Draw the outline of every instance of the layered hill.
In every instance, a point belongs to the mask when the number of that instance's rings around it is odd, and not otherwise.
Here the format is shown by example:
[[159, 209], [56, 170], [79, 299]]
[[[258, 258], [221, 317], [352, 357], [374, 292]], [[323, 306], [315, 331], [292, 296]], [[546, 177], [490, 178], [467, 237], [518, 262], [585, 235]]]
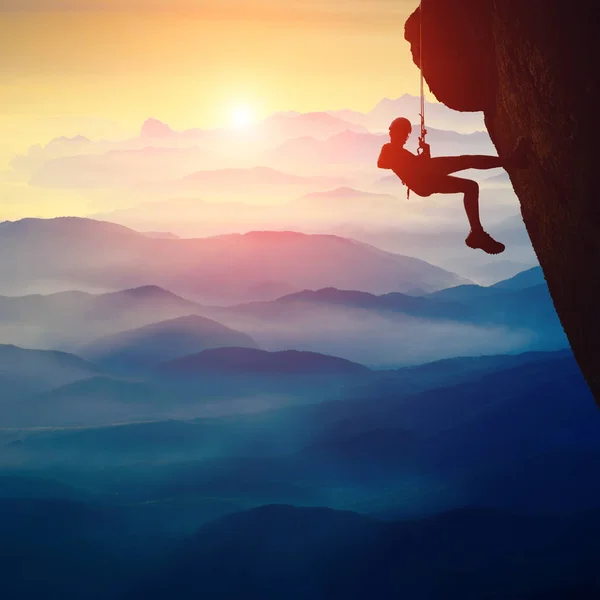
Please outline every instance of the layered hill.
[[[599, 580], [591, 565], [577, 569], [579, 556], [592, 556], [597, 544], [580, 553], [571, 543], [585, 522], [596, 530], [599, 516], [595, 513], [584, 518], [553, 522], [543, 518], [529, 518], [505, 512], [469, 507], [411, 523], [384, 523], [352, 513], [319, 508], [268, 505], [249, 511], [230, 515], [204, 526], [180, 548], [171, 561], [152, 575], [128, 597], [162, 598], [167, 592], [183, 599], [207, 595], [224, 599], [239, 596], [256, 600], [284, 597], [296, 600], [309, 597], [318, 600], [330, 598], [333, 590], [345, 598], [358, 600], [366, 597], [457, 598], [482, 597], [497, 593], [523, 600], [533, 592], [543, 592], [557, 585], [569, 590], [578, 574], [590, 590], [598, 588]], [[566, 567], [547, 574], [548, 554]], [[498, 563], [510, 577], [497, 577]], [[526, 574], [545, 572], [546, 576], [541, 579]]]
[[227, 347], [241, 347], [256, 348], [256, 342], [248, 335], [231, 329], [215, 321], [196, 315], [192, 315], [148, 325], [137, 329], [122, 332], [97, 340], [82, 350], [82, 354], [100, 364], [104, 364], [123, 370], [142, 368], [206, 350], [210, 348]]
[[96, 366], [77, 356], [63, 352], [51, 351], [30, 350], [11, 345], [0, 345], [0, 385], [2, 389], [3, 400], [29, 393], [38, 392], [95, 376], [101, 371]]
[[368, 245], [332, 235], [309, 235], [290, 232], [251, 232], [244, 235], [227, 235], [198, 239], [167, 239], [151, 238], [121, 226], [85, 219], [60, 218], [48, 220], [30, 219], [0, 225], [0, 252], [18, 259], [3, 264], [0, 269], [1, 281], [0, 291], [11, 293], [23, 289], [101, 289], [110, 290], [155, 285], [189, 296], [215, 302], [253, 300], [249, 291], [267, 280], [301, 289], [333, 286], [351, 288], [378, 293], [418, 290], [432, 291], [465, 282], [456, 275], [417, 259], [385, 252]]
[[0, 328], [3, 338], [14, 343], [42, 348], [77, 348], [101, 336], [145, 325], [200, 312], [201, 306], [156, 286], [144, 286], [105, 294], [97, 294], [75, 291], [43, 295], [39, 294], [23, 296], [0, 296]]
[[362, 365], [341, 358], [310, 352], [290, 351], [270, 352], [248, 348], [220, 348], [211, 350], [206, 350], [200, 353], [171, 361], [159, 366], [159, 372], [172, 375], [251, 375], [347, 375], [366, 374], [370, 370]]

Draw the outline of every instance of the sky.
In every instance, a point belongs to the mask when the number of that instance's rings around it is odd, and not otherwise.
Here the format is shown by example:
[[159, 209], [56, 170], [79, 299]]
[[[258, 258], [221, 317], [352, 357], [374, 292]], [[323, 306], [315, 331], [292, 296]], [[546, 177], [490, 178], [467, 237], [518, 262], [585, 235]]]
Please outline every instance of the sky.
[[[208, 235], [203, 227], [207, 218], [200, 201], [223, 204], [223, 231], [229, 227], [232, 203], [267, 204], [296, 202], [303, 194], [328, 191], [341, 186], [403, 200], [378, 217], [378, 224], [398, 223], [408, 228], [441, 221], [451, 227], [464, 226], [464, 215], [456, 198], [436, 197], [407, 205], [401, 183], [379, 186], [383, 175], [377, 168], [378, 139], [355, 138], [326, 142], [320, 139], [310, 148], [291, 140], [317, 134], [293, 131], [287, 139], [269, 140], [268, 148], [245, 140], [243, 131], [226, 131], [218, 145], [211, 136], [181, 144], [199, 145], [165, 150], [145, 148], [161, 144], [138, 134], [147, 118], [158, 119], [176, 131], [233, 127], [238, 120], [259, 120], [277, 111], [307, 112], [346, 109], [367, 113], [383, 99], [419, 95], [419, 72], [412, 62], [409, 44], [404, 40], [404, 24], [420, 0], [0, 0], [0, 221], [34, 217], [79, 216], [117, 218], [114, 211], [137, 211], [144, 216], [149, 203], [158, 203], [157, 214], [176, 212], [185, 226], [180, 235]], [[219, 193], [186, 183], [185, 179], [201, 170], [247, 168], [270, 167], [311, 181], [267, 194], [263, 187]], [[515, 210], [516, 200], [496, 189], [497, 200], [482, 207], [488, 219], [499, 220]], [[458, 139], [452, 147], [436, 145], [435, 152], [482, 152], [480, 142], [467, 147]], [[196, 220], [174, 203], [190, 196], [198, 207]], [[462, 128], [451, 124], [437, 127], [473, 131], [463, 118]], [[92, 140], [79, 145], [68, 140], [80, 135]], [[375, 135], [387, 126], [364, 124]], [[157, 216], [151, 227], [160, 232], [165, 225]], [[388, 102], [378, 113], [387, 119]]]
[[224, 125], [238, 106], [248, 107], [258, 118], [279, 110], [311, 111], [344, 108], [368, 111], [383, 97], [397, 97], [406, 92], [418, 94], [418, 72], [411, 62], [409, 48], [403, 37], [404, 21], [419, 3], [415, 0], [153, 0], [0, 0], [0, 169], [5, 167], [12, 156], [35, 143], [43, 143], [56, 136], [82, 134], [92, 137], [115, 137], [138, 129], [144, 118], [155, 117], [178, 129]]

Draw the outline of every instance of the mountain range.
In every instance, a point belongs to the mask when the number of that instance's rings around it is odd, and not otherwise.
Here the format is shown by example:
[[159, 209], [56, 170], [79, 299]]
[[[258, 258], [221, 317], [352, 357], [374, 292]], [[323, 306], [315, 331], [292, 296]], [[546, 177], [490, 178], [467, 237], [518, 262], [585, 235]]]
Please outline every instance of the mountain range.
[[[360, 165], [376, 173], [377, 158], [382, 146], [390, 140], [387, 134], [362, 133], [348, 130], [324, 139], [316, 139], [305, 134], [300, 137], [287, 140], [277, 147], [266, 151], [263, 158], [267, 164], [282, 165]], [[441, 156], [463, 154], [495, 154], [493, 146], [486, 132], [477, 132], [466, 134], [428, 128], [428, 141], [431, 145], [435, 156]], [[410, 150], [416, 152], [416, 140], [411, 139], [406, 147]]]
[[[208, 270], [208, 263], [200, 264], [203, 256], [221, 262], [225, 272], [242, 273], [231, 260], [250, 266], [252, 259], [271, 269], [269, 280], [256, 281], [247, 291], [256, 297], [277, 297], [272, 300], [221, 306], [194, 302], [154, 285], [101, 294], [64, 292], [46, 295], [0, 296], [0, 330], [5, 341], [22, 347], [63, 350], [78, 353], [104, 366], [126, 373], [209, 348], [221, 346], [259, 347], [271, 351], [293, 349], [329, 354], [374, 367], [387, 368], [467, 354], [492, 354], [568, 347], [568, 343], [559, 322], [539, 267], [493, 286], [459, 285], [419, 296], [398, 292], [379, 294], [363, 291], [328, 287], [285, 293], [303, 284], [283, 272], [287, 264], [305, 277], [312, 275], [309, 270], [301, 274], [299, 260], [310, 260], [303, 252], [309, 248], [315, 261], [307, 263], [316, 280], [362, 278], [370, 285], [391, 285], [383, 276], [399, 265], [412, 282], [417, 273], [436, 274], [436, 269], [413, 259], [386, 254], [364, 245], [333, 237], [259, 233], [254, 235], [209, 239], [193, 262]], [[110, 253], [116, 246], [151, 243], [180, 246], [183, 253], [199, 240], [154, 239], [116, 227], [117, 243], [107, 247]], [[325, 248], [332, 254], [330, 265], [316, 254]], [[351, 260], [356, 257], [363, 261], [362, 275]], [[199, 282], [176, 277], [184, 285], [195, 287]], [[164, 276], [174, 278], [174, 273], [165, 270]], [[269, 248], [273, 255], [261, 260]], [[97, 244], [92, 234], [87, 239]], [[335, 269], [343, 265], [345, 273]]]
[[[599, 517], [596, 510], [570, 518], [551, 519], [471, 506], [410, 522], [384, 521], [347, 511], [337, 511], [325, 508], [272, 504], [216, 516], [190, 534], [174, 536], [160, 529], [151, 536], [144, 520], [134, 521], [126, 507], [112, 508], [97, 502], [46, 498], [2, 499], [0, 533], [13, 552], [5, 554], [3, 573], [4, 590], [11, 596], [38, 597], [51, 590], [65, 600], [75, 600], [85, 588], [87, 598], [157, 599], [175, 595], [183, 600], [205, 596], [221, 600], [242, 596], [251, 600], [273, 600], [278, 598], [326, 600], [334, 590], [350, 600], [401, 595], [420, 600], [433, 597], [454, 600], [500, 596], [517, 600], [589, 600], [599, 593], [600, 583], [593, 559], [598, 550]], [[21, 556], [25, 552], [37, 566], [35, 578], [23, 573]], [[136, 505], [135, 510], [147, 514], [156, 504]], [[36, 536], [36, 546], [29, 550], [27, 541]], [[122, 545], [125, 534], [129, 539], [126, 550]], [[548, 563], [562, 567], [548, 571]], [[108, 569], [113, 575], [109, 578], [102, 576]]]
[[[294, 193], [288, 202], [279, 197], [275, 203], [253, 204], [247, 201], [233, 201], [229, 195], [225, 202], [205, 201], [195, 198], [178, 197], [163, 201], [146, 202], [139, 205], [95, 214], [94, 218], [117, 223], [141, 231], [161, 227], [179, 232], [183, 238], [192, 235], [215, 235], [227, 233], [240, 233], [255, 229], [288, 230], [310, 233], [326, 232], [332, 227], [342, 222], [370, 223], [375, 224], [388, 221], [398, 211], [398, 198], [391, 194], [374, 193], [347, 186], [335, 187], [316, 185], [314, 189], [324, 189], [299, 196]], [[402, 192], [401, 184], [397, 181], [396, 191]]]
[[[441, 598], [452, 600], [501, 596], [522, 600], [534, 598], [591, 598], [599, 588], [599, 580], [589, 560], [598, 544], [578, 550], [577, 535], [588, 527], [598, 530], [597, 512], [577, 518], [555, 521], [472, 507], [467, 507], [411, 523], [380, 522], [352, 513], [319, 508], [267, 505], [253, 510], [226, 516], [203, 527], [180, 547], [177, 553], [158, 571], [151, 574], [129, 597], [162, 598], [167, 592], [183, 599], [207, 595], [221, 599], [240, 597], [259, 600], [284, 597], [296, 600], [309, 597], [318, 600], [331, 598], [332, 591], [348, 599], [408, 597], [418, 600]], [[548, 559], [564, 567], [547, 574]], [[498, 564], [503, 566], [503, 577], [497, 577]], [[588, 595], [577, 595], [577, 590], [588, 589]], [[554, 595], [552, 589], [566, 595]]]
[[[360, 365], [331, 356], [293, 352], [269, 353], [251, 349], [222, 348], [206, 351], [163, 364], [156, 371], [160, 378], [149, 375], [143, 380], [117, 379], [94, 375], [21, 400], [17, 405], [3, 407], [2, 423], [28, 422], [30, 426], [52, 425], [58, 429], [20, 432], [12, 443], [10, 431], [1, 432], [7, 455], [40, 463], [57, 460], [77, 464], [82, 461], [129, 463], [137, 455], [160, 456], [161, 448], [151, 451], [154, 439], [184, 458], [186, 439], [200, 437], [195, 451], [216, 457], [216, 463], [189, 467], [196, 472], [217, 469], [223, 475], [244, 463], [249, 477], [254, 468], [274, 478], [293, 479], [299, 486], [331, 476], [360, 487], [375, 477], [402, 485], [406, 476], [398, 473], [407, 467], [434, 478], [453, 476], [459, 486], [463, 476], [473, 477], [505, 467], [526, 453], [528, 457], [548, 455], [568, 447], [571, 453], [600, 449], [594, 405], [586, 385], [569, 351], [503, 356], [454, 359], [393, 371], [370, 371]], [[198, 416], [194, 421], [164, 420], [184, 410], [189, 417]], [[109, 424], [133, 417], [142, 422], [116, 428]], [[439, 489], [437, 500], [442, 504], [455, 501]], [[223, 412], [205, 411], [205, 403], [220, 404]], [[544, 435], [530, 436], [532, 426], [544, 429]], [[499, 442], [508, 436], [514, 441], [508, 449]], [[386, 453], [393, 450], [394, 461], [386, 460]], [[182, 428], [190, 433], [182, 437], [178, 431]], [[315, 455], [321, 466], [314, 467]], [[567, 393], [571, 402], [562, 401]]]
[[296, 193], [323, 187], [333, 187], [347, 184], [348, 180], [342, 177], [314, 176], [300, 176], [263, 166], [257, 166], [250, 168], [227, 168], [209, 171], [199, 171], [193, 172], [180, 179], [159, 184], [149, 183], [146, 189], [153, 194], [161, 191], [170, 195], [193, 195], [197, 197], [210, 196], [224, 196], [229, 197], [233, 194], [252, 198], [276, 194], [278, 198], [283, 194]]
[[240, 329], [252, 335], [262, 347], [277, 349], [288, 347], [310, 350], [319, 350], [379, 368], [412, 364], [467, 354], [492, 354], [568, 348], [568, 342], [556, 313], [546, 284], [527, 285], [539, 280], [541, 271], [538, 266], [530, 273], [490, 287], [462, 285], [420, 296], [392, 293], [380, 295], [352, 290], [328, 288], [298, 292], [281, 297], [274, 301], [248, 303], [226, 307], [206, 307], [203, 314], [234, 328]]
[[296, 289], [342, 286], [378, 293], [421, 290], [432, 291], [465, 282], [459, 276], [417, 259], [385, 252], [369, 245], [330, 235], [308, 235], [291, 232], [252, 232], [242, 235], [228, 235], [197, 239], [171, 239], [151, 238], [121, 226], [87, 219], [58, 218], [48, 220], [30, 219], [0, 224], [0, 251], [18, 259], [2, 265], [0, 272], [2, 277], [1, 292], [12, 294], [22, 288], [102, 289], [109, 290], [157, 285], [202, 301], [217, 303], [251, 300], [251, 290], [267, 281], [288, 285]]
[[[116, 599], [304, 600], [409, 598], [413, 600], [589, 600], [600, 596], [599, 417], [593, 398], [571, 352], [505, 173], [480, 171], [482, 217], [490, 233], [508, 245], [503, 257], [491, 257], [465, 247], [466, 223], [459, 197], [405, 198], [401, 183], [375, 167], [391, 119], [406, 115], [418, 132], [419, 98], [407, 94], [397, 99], [385, 98], [370, 111], [282, 112], [245, 128], [177, 130], [152, 117], [132, 139], [95, 141], [83, 136], [58, 138], [16, 157], [1, 178], [10, 194], [58, 199], [99, 218], [64, 217], [0, 222], [0, 441], [0, 588], [6, 598]], [[495, 153], [480, 114], [454, 113], [440, 103], [425, 102], [433, 155]]]
[[95, 294], [71, 291], [44, 295], [39, 294], [23, 296], [0, 296], [0, 330], [4, 338], [22, 346], [42, 348], [66, 348], [75, 349], [100, 337], [165, 320], [199, 313], [201, 309], [199, 305], [156, 286], [144, 286], [105, 294]]

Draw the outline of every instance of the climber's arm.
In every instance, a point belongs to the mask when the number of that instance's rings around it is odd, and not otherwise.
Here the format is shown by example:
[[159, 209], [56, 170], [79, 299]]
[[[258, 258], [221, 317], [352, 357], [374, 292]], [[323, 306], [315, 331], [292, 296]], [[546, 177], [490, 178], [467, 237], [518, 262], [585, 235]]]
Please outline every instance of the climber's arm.
[[392, 169], [394, 161], [393, 160], [393, 152], [390, 144], [386, 144], [382, 147], [377, 163], [378, 168], [385, 169]]

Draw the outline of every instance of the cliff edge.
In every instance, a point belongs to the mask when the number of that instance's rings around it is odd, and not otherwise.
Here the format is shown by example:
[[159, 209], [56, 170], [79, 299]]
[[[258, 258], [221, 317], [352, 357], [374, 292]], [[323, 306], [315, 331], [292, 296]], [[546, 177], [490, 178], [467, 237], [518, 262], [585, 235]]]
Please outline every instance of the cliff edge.
[[527, 170], [508, 170], [513, 187], [520, 201], [522, 216], [547, 281], [557, 311], [583, 373], [600, 405], [600, 203], [596, 184], [600, 170], [592, 146], [598, 139], [599, 81], [595, 61], [600, 49], [600, 39], [596, 31], [596, 8], [593, 4], [557, 2], [542, 0], [423, 0], [423, 57], [420, 51], [421, 12], [419, 8], [406, 21], [405, 34], [417, 66], [423, 61], [423, 73], [431, 91], [439, 101], [458, 111], [484, 111], [487, 128], [500, 156], [507, 155], [521, 134], [530, 137], [533, 150]]

